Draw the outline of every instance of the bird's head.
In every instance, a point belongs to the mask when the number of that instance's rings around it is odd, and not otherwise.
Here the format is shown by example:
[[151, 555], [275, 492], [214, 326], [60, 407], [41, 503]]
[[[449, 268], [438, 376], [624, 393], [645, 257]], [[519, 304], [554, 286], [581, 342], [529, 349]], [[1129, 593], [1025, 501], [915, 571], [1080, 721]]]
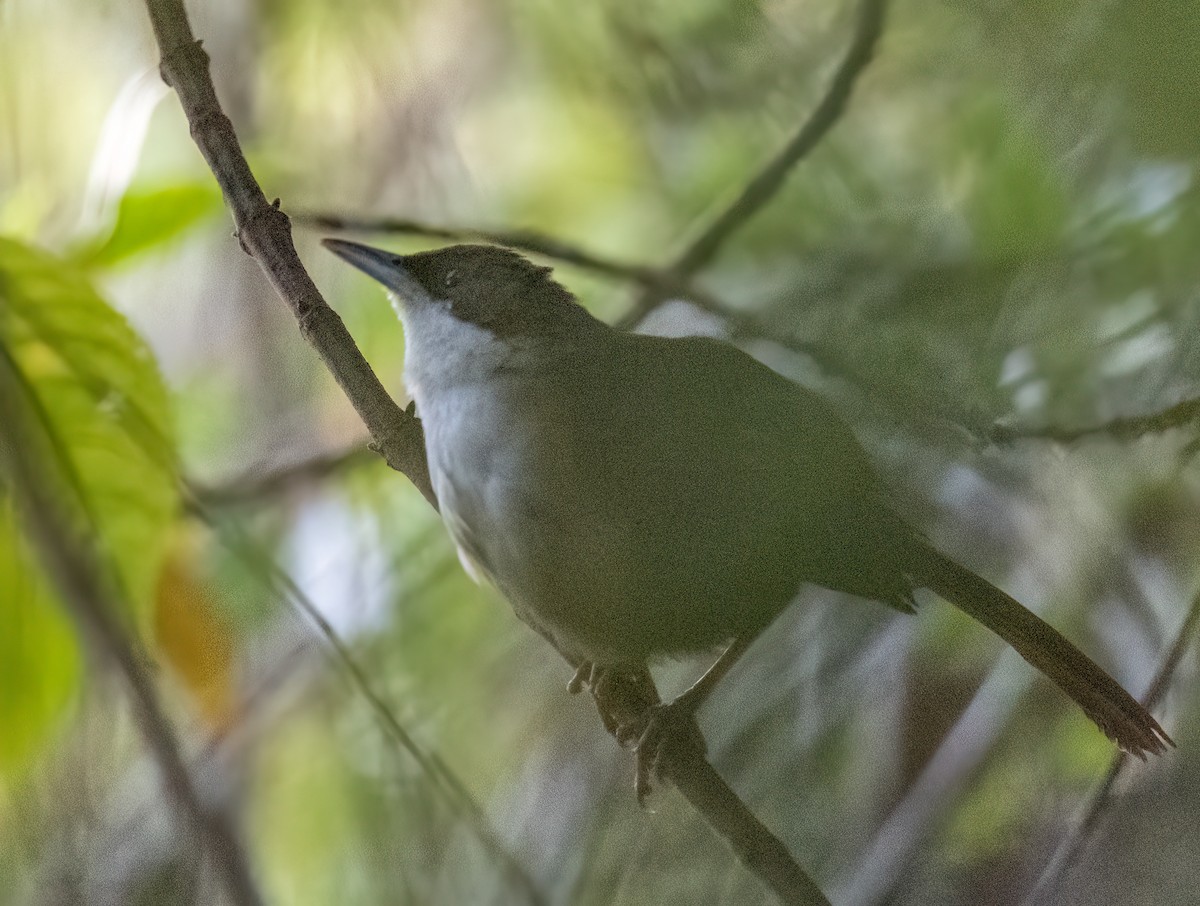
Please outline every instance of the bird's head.
[[497, 246], [462, 244], [409, 255], [401, 255], [353, 242], [327, 238], [322, 243], [337, 255], [383, 284], [389, 290], [406, 322], [437, 311], [484, 330], [495, 337], [507, 339], [563, 337], [597, 323], [565, 288], [551, 278], [551, 268], [536, 265], [514, 251]]

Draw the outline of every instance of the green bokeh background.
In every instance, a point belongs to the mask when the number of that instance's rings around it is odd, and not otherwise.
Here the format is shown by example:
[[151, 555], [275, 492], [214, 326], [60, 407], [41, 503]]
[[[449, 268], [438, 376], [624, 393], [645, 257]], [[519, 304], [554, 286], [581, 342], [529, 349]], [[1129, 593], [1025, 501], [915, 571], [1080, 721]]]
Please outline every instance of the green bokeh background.
[[[490, 590], [473, 586], [420, 494], [370, 456], [262, 489], [262, 477], [363, 445], [364, 430], [237, 239], [175, 99], [161, 83], [145, 10], [138, 2], [15, 0], [0, 5], [0, 304], [0, 340], [13, 349], [79, 473], [78, 514], [111, 563], [204, 795], [232, 811], [271, 904], [528, 903], [444, 792], [392, 739], [294, 606], [276, 563], [330, 619], [404, 728], [458, 777], [548, 904], [764, 902], [758, 883], [671, 790], [640, 811], [631, 797], [631, 759], [604, 734], [588, 702], [566, 696], [567, 667]], [[1040, 435], [1102, 425], [1200, 396], [1200, 22], [1188, 3], [907, 2], [893, 4], [880, 46], [836, 128], [698, 279], [737, 316], [718, 317], [674, 301], [650, 316], [644, 330], [721, 333], [834, 402], [866, 443], [897, 503], [936, 543], [1046, 616], [1139, 696], [1147, 689], [1200, 587], [1200, 490], [1195, 423], [1131, 438], [1109, 428], [1066, 446], [1043, 437], [997, 444], [994, 426]], [[189, 5], [224, 103], [265, 192], [287, 211], [399, 217], [488, 229], [531, 228], [622, 261], [667, 263], [790, 136], [819, 99], [855, 25], [855, 6], [824, 0], [552, 3], [545, 0], [215, 0]], [[929, 597], [916, 618], [809, 588], [756, 645], [701, 715], [714, 764], [832, 897], [864, 903], [1022, 903], [1109, 764], [1112, 748], [1058, 693], [966, 619]], [[212, 877], [174, 825], [116, 682], [96, 672], [43, 581], [5, 493], [0, 507], [0, 904], [220, 902]], [[1200, 878], [1200, 774], [1196, 654], [1187, 651], [1158, 710], [1180, 748], [1130, 772], [1079, 861], [1045, 903], [1193, 903]], [[389, 389], [403, 402], [403, 334], [378, 288], [319, 249], [317, 232], [296, 221], [300, 255]], [[617, 319], [637, 287], [564, 265], [557, 274], [598, 316]], [[209, 499], [206, 522], [178, 501], [178, 478]], [[660, 664], [664, 688], [679, 688], [702, 664]], [[372, 236], [405, 251], [429, 245], [418, 238]], [[160, 579], [171, 562], [190, 592]]]

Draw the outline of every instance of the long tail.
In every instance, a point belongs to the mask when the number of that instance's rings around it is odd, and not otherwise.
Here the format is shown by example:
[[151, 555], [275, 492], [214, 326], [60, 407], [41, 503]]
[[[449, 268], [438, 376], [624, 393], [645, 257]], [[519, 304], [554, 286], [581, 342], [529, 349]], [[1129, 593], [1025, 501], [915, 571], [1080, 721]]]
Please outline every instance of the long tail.
[[1161, 754], [1174, 743], [1151, 714], [1113, 679], [1057, 631], [1014, 599], [969, 570], [924, 544], [917, 541], [911, 557], [910, 574], [916, 585], [930, 589], [993, 631], [1070, 696], [1099, 728], [1123, 750], [1145, 760], [1146, 753]]

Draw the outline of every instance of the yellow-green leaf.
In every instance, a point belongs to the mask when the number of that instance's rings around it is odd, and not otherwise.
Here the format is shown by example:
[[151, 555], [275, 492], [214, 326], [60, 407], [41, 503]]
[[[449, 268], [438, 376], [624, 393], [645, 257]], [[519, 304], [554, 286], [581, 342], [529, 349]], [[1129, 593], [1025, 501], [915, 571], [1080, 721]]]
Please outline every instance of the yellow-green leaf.
[[114, 226], [107, 236], [86, 245], [75, 253], [74, 258], [86, 266], [110, 267], [149, 249], [160, 246], [181, 235], [204, 218], [223, 212], [221, 193], [209, 179], [205, 182], [171, 185], [152, 189], [130, 190], [121, 198]]
[[[131, 626], [145, 627], [170, 522], [175, 516], [177, 488], [174, 452], [169, 427], [167, 395], [152, 355], [123, 317], [104, 302], [76, 267], [16, 242], [0, 239], [0, 340], [15, 363], [31, 398], [27, 403], [52, 443], [54, 462], [47, 465], [63, 498], [63, 506], [96, 548], [102, 563], [116, 582]], [[7, 628], [0, 636], [0, 727], [0, 770], [20, 764], [46, 732], [68, 698], [78, 670], [78, 653], [51, 591], [19, 535], [20, 525], [7, 501], [0, 512], [0, 625]]]

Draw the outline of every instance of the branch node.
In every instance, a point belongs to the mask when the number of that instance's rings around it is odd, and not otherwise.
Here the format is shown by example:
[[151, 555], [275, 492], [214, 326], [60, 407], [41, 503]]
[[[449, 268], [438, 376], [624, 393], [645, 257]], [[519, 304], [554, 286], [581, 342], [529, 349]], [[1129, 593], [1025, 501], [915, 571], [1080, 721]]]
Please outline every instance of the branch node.
[[167, 85], [173, 88], [177, 87], [172, 75], [176, 69], [185, 70], [190, 67], [201, 67], [205, 70], [209, 68], [210, 58], [204, 49], [202, 40], [194, 39], [180, 43], [168, 51], [164, 51], [160, 59], [159, 71], [160, 76]]
[[286, 213], [281, 210], [279, 198], [268, 204], [260, 195], [259, 203], [253, 206], [244, 218], [240, 220], [235, 233], [243, 250], [253, 257], [257, 257], [253, 249], [262, 249], [264, 245], [259, 234], [265, 234], [275, 230], [283, 231], [286, 236], [290, 237], [291, 222]]
[[[321, 300], [299, 299], [296, 304], [296, 315], [300, 333], [307, 341], [312, 342], [312, 336], [322, 328], [322, 321], [340, 321], [340, 315]], [[375, 445], [374, 440], [369, 446], [373, 449]]]
[[202, 138], [206, 133], [215, 132], [233, 134], [232, 123], [219, 107], [211, 106], [198, 110], [195, 117], [189, 123], [190, 134], [199, 146], [203, 148]]

